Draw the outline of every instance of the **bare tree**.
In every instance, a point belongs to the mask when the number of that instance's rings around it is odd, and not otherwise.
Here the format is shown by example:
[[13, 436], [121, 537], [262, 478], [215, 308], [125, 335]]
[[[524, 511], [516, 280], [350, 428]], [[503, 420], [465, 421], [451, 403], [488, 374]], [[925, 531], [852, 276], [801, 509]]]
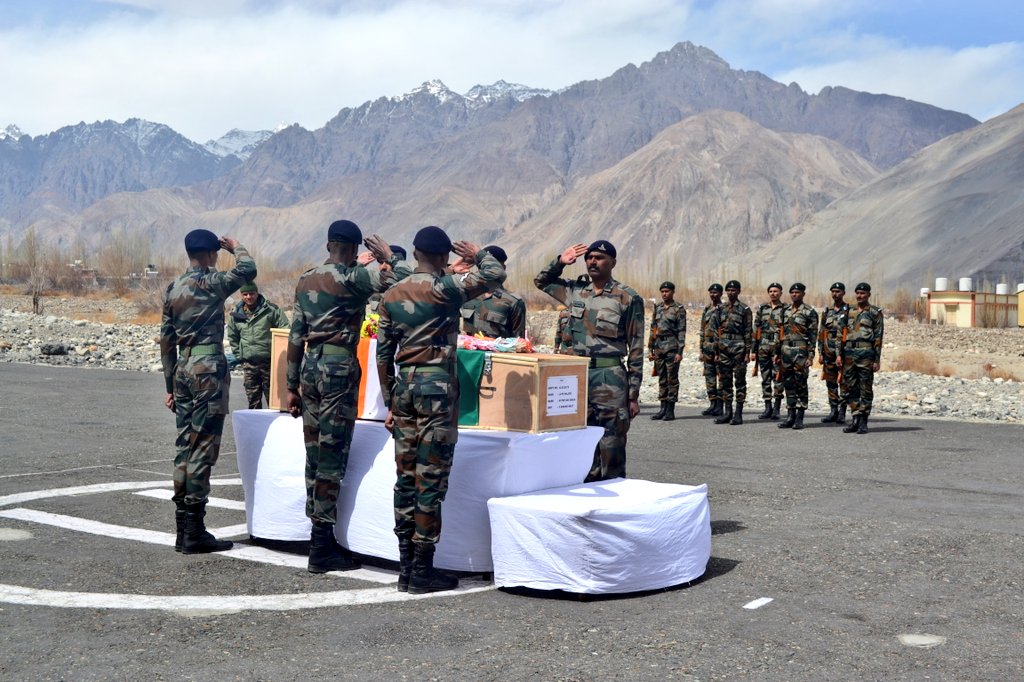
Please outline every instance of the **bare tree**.
[[129, 235], [126, 230], [122, 230], [121, 234], [99, 253], [98, 260], [98, 267], [106, 278], [108, 285], [118, 297], [126, 294], [131, 285], [133, 276], [139, 277], [145, 271], [149, 256], [149, 242], [142, 234]]

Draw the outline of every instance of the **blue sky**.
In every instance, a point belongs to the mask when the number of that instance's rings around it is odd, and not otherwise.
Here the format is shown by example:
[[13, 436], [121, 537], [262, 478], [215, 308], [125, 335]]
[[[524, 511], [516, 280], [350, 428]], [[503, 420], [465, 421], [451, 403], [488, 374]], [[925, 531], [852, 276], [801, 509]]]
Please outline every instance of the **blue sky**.
[[434, 77], [459, 92], [500, 79], [554, 90], [584, 79], [601, 78], [628, 63], [640, 64], [684, 39], [712, 49], [734, 68], [759, 71], [783, 83], [795, 82], [812, 94], [829, 84], [901, 96], [960, 111], [984, 120], [1024, 103], [1024, 2], [892, 0], [333, 0], [286, 2], [269, 0], [9, 0], [0, 6], [0, 129], [12, 123], [34, 136], [83, 121], [138, 117], [166, 124], [200, 143], [236, 128], [256, 130], [294, 122], [315, 130], [344, 107], [408, 91]]

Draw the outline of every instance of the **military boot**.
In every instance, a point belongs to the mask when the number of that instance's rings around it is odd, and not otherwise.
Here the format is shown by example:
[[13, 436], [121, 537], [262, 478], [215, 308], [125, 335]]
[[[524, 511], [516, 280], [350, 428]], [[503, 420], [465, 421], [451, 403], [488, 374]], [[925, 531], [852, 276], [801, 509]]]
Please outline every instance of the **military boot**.
[[663, 417], [663, 421], [673, 421], [675, 418], [674, 410], [675, 406], [675, 402], [671, 401], [667, 401], [665, 404], [665, 413]]
[[353, 557], [351, 552], [337, 543], [334, 534], [334, 524], [314, 521], [312, 526], [307, 570], [311, 573], [320, 574], [332, 571], [346, 571], [360, 568], [360, 563]]
[[412, 571], [415, 549], [411, 540], [407, 539], [399, 540], [399, 560], [400, 566], [397, 589], [401, 592], [407, 592], [409, 587], [410, 578]]
[[787, 418], [776, 426], [781, 429], [786, 428], [791, 428], [795, 422], [796, 414], [796, 410], [792, 408], [787, 408]]
[[830, 404], [830, 413], [825, 417], [821, 418], [821, 423], [833, 423], [837, 421], [838, 417], [838, 406], [834, 404]]
[[408, 590], [409, 594], [422, 594], [450, 590], [457, 587], [459, 581], [456, 576], [438, 570], [433, 567], [433, 560], [436, 546], [432, 544], [416, 544]]
[[861, 417], [859, 414], [854, 414], [852, 418], [851, 423], [847, 426], [843, 428], [843, 433], [853, 433], [858, 431], [860, 423]]
[[778, 397], [774, 399], [772, 410], [772, 413], [770, 419], [776, 421], [780, 418], [781, 398]]
[[701, 413], [702, 416], [717, 416], [720, 412], [718, 406], [718, 401], [715, 399], [711, 399], [708, 408], [704, 409]]
[[733, 405], [732, 401], [727, 401], [729, 402], [725, 402], [725, 409], [721, 416], [717, 417], [714, 421], [715, 424], [726, 424], [732, 421], [733, 415]]
[[869, 415], [865, 414], [860, 415], [860, 419], [857, 430], [857, 434], [864, 434], [868, 433], [867, 422], [868, 424], [868, 416]]
[[845, 420], [847, 409], [846, 403], [841, 403], [838, 408], [837, 416], [834, 424], [841, 425], [845, 424]]
[[731, 425], [743, 425], [743, 420], [742, 416], [744, 403], [740, 402], [737, 402], [735, 408], [733, 416], [730, 422]]
[[764, 403], [765, 407], [763, 412], [758, 415], [758, 420], [764, 420], [771, 419], [773, 413], [772, 404], [772, 400], [765, 400]]
[[229, 550], [234, 544], [230, 541], [217, 539], [206, 530], [204, 519], [206, 514], [204, 502], [199, 504], [185, 504], [185, 523], [183, 531], [182, 554], [188, 554], [209, 553]]
[[650, 417], [653, 420], [662, 420], [665, 416], [667, 401], [661, 401], [660, 406], [661, 404], [661, 409]]
[[184, 534], [186, 522], [186, 509], [183, 501], [176, 501], [175, 517], [176, 529], [175, 551], [179, 553], [183, 551]]
[[805, 408], [797, 408], [795, 418], [791, 429], [800, 430], [804, 429], [804, 420]]

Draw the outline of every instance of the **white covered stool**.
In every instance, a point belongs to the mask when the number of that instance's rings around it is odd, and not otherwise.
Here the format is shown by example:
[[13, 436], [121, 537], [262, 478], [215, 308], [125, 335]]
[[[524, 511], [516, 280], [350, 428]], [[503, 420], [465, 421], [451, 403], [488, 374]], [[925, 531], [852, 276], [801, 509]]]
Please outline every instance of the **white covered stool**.
[[711, 553], [711, 528], [706, 484], [690, 486], [621, 478], [595, 483], [574, 485], [488, 500], [495, 585], [502, 587], [521, 587], [592, 594], [623, 593], [663, 588], [694, 580], [704, 573]]

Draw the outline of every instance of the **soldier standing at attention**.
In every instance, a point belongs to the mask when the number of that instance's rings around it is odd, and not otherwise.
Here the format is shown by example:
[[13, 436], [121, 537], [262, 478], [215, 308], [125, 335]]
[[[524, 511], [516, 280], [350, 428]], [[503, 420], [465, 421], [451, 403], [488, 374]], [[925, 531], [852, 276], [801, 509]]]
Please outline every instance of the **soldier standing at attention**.
[[[604, 433], [595, 451], [594, 462], [585, 482], [613, 479], [626, 476], [626, 442], [631, 420], [639, 414], [638, 396], [643, 377], [644, 349], [643, 345], [644, 315], [643, 300], [636, 291], [614, 279], [611, 274], [616, 262], [616, 248], [607, 240], [597, 240], [589, 246], [578, 244], [568, 247], [539, 273], [534, 280], [537, 287], [569, 308], [567, 330], [571, 337], [571, 354], [590, 358], [588, 377], [588, 425], [603, 427]], [[565, 267], [575, 262], [581, 255], [585, 258], [588, 276], [570, 280], [559, 278]]]
[[[326, 246], [329, 256], [325, 263], [303, 273], [297, 284], [287, 352], [287, 409], [295, 417], [302, 415], [306, 455], [305, 480], [307, 494], [305, 511], [312, 524], [308, 568], [311, 573], [351, 570], [360, 567], [349, 550], [338, 543], [335, 534], [337, 502], [341, 482], [344, 477], [357, 414], [358, 390], [361, 374], [356, 352], [368, 298], [408, 272], [397, 272], [398, 259], [378, 236], [368, 237], [365, 242], [370, 251], [357, 257], [358, 246], [363, 240], [359, 227], [349, 220], [338, 220], [329, 226]], [[397, 271], [383, 273], [365, 268], [374, 259], [390, 263]]]
[[[244, 247], [230, 237], [218, 237], [207, 229], [196, 229], [185, 235], [185, 247], [191, 267], [167, 287], [163, 307], [160, 338], [161, 360], [166, 388], [165, 406], [175, 412], [177, 432], [173, 478], [176, 527], [175, 550], [187, 554], [223, 551], [232, 548], [232, 542], [218, 540], [206, 530], [204, 521], [212, 468], [217, 462], [225, 417], [228, 412], [230, 376], [223, 347], [225, 299], [257, 275], [256, 265]], [[214, 270], [221, 247], [236, 257], [235, 265], [228, 273]]]
[[837, 361], [840, 350], [838, 346], [841, 342], [841, 330], [846, 324], [849, 312], [849, 307], [844, 300], [845, 292], [845, 284], [837, 281], [830, 286], [833, 305], [824, 309], [821, 314], [818, 341], [819, 362], [822, 366], [822, 377], [826, 384], [830, 409], [829, 414], [821, 419], [822, 423], [844, 424], [847, 407], [841, 396], [838, 380], [841, 368]]
[[769, 302], [760, 304], [753, 317], [754, 339], [750, 360], [756, 363], [761, 375], [762, 397], [764, 404], [764, 411], [758, 415], [758, 420], [778, 419], [784, 390], [782, 382], [776, 380], [776, 374], [774, 366], [774, 355], [782, 310], [786, 306], [780, 300], [782, 289], [782, 284], [774, 282], [767, 287]]
[[818, 314], [814, 309], [803, 302], [806, 286], [798, 281], [790, 287], [791, 304], [782, 311], [776, 357], [776, 363], [780, 367], [787, 403], [787, 419], [777, 425], [780, 428], [804, 429], [804, 416], [808, 403], [808, 374], [814, 360], [815, 342], [818, 326]]
[[[457, 241], [453, 244], [443, 230], [433, 225], [420, 229], [414, 237], [414, 257], [418, 264], [413, 274], [387, 291], [381, 301], [376, 362], [384, 399], [389, 411], [385, 423], [394, 436], [397, 476], [394, 492], [395, 533], [398, 539], [400, 560], [398, 590], [418, 594], [454, 589], [459, 583], [456, 577], [434, 569], [433, 560], [442, 525], [441, 506], [448, 488], [448, 479], [457, 440], [459, 386], [456, 377], [456, 354], [460, 307], [464, 302], [498, 286], [505, 280], [505, 270], [490, 253], [469, 242]], [[463, 276], [444, 274], [450, 251], [461, 257], [462, 265], [474, 264], [478, 267]]]
[[[751, 351], [752, 341], [752, 313], [749, 307], [737, 299], [742, 287], [737, 280], [731, 280], [724, 285], [727, 301], [720, 306], [717, 320], [716, 347], [716, 369], [721, 382], [720, 397], [724, 404], [725, 412], [715, 420], [715, 424], [741, 425], [743, 408], [746, 395], [746, 363]], [[735, 413], [733, 407], [733, 394], [735, 384]]]
[[[526, 331], [526, 306], [523, 298], [499, 286], [494, 290], [485, 293], [478, 297], [466, 302], [461, 309], [464, 333], [468, 335], [482, 334], [487, 337], [496, 338], [524, 338]], [[490, 245], [484, 247], [504, 268], [507, 261], [507, 253], [499, 246]]]
[[243, 367], [243, 384], [247, 397], [249, 409], [261, 409], [265, 400], [269, 406], [269, 397], [271, 370], [271, 329], [289, 327], [288, 318], [279, 306], [269, 301], [260, 293], [254, 281], [242, 286], [239, 291], [242, 299], [235, 307], [228, 320], [227, 334], [232, 351]]
[[659, 383], [659, 397], [661, 408], [651, 419], [670, 421], [675, 419], [674, 410], [678, 395], [679, 380], [678, 376], [680, 363], [685, 344], [686, 324], [686, 310], [674, 300], [675, 284], [667, 280], [659, 286], [662, 302], [655, 304], [648, 347], [650, 360], [654, 361]]
[[700, 345], [700, 351], [707, 394], [710, 404], [701, 414], [705, 416], [719, 416], [723, 414], [723, 410], [719, 379], [715, 361], [715, 352], [717, 329], [717, 323], [723, 289], [721, 284], [714, 283], [709, 286], [708, 292], [711, 301], [703, 310], [701, 320]]
[[854, 432], [865, 435], [873, 399], [873, 376], [880, 368], [884, 329], [884, 317], [881, 309], [870, 304], [871, 285], [862, 281], [855, 287], [856, 307], [850, 309], [842, 355], [843, 371], [843, 391], [853, 418], [851, 424], [842, 430], [847, 433]]

